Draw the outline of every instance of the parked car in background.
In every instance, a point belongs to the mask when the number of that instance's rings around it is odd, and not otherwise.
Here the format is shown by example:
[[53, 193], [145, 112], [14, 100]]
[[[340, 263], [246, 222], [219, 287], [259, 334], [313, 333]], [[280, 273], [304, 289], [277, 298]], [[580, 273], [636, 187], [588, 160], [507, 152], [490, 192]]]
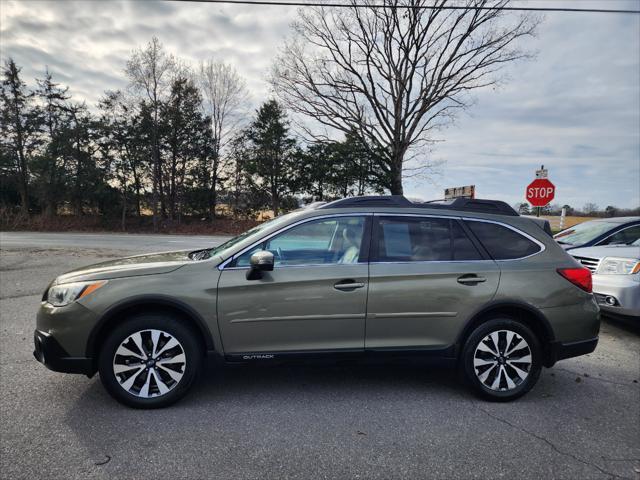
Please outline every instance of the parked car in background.
[[617, 244], [593, 247], [577, 248], [572, 249], [568, 252], [577, 260], [593, 272], [593, 291], [602, 311], [614, 317], [629, 318], [640, 322], [640, 238], [630, 245], [621, 245]]
[[589, 221], [581, 223], [557, 233], [554, 237], [559, 244], [566, 250], [582, 247], [612, 245], [631, 245], [640, 238], [640, 217], [615, 217]]
[[166, 406], [182, 397], [193, 383], [206, 357], [229, 363], [261, 362], [324, 358], [417, 357], [437, 359], [458, 367], [469, 385], [484, 398], [505, 402], [522, 396], [534, 386], [543, 366], [551, 367], [556, 361], [592, 352], [598, 343], [599, 308], [591, 292], [591, 272], [568, 255], [545, 230], [545, 224], [522, 217], [504, 202], [460, 199], [448, 202], [416, 204], [401, 196], [348, 198], [279, 216], [215, 248], [132, 257], [78, 269], [56, 278], [42, 296], [35, 334], [35, 357], [52, 370], [92, 375], [99, 371], [104, 387], [120, 402], [135, 407], [150, 408]]

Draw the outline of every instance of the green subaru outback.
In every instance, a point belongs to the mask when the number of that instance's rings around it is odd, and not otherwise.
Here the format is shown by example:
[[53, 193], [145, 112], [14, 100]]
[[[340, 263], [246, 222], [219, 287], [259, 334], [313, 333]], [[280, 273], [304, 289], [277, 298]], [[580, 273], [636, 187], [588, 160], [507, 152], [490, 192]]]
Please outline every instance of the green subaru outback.
[[472, 388], [486, 399], [503, 401], [515, 399], [533, 388], [543, 366], [550, 367], [558, 360], [593, 352], [598, 341], [599, 311], [591, 291], [591, 272], [574, 261], [552, 238], [546, 223], [520, 216], [504, 202], [462, 199], [447, 202], [413, 203], [400, 195], [350, 198], [313, 206], [273, 219], [214, 248], [128, 257], [75, 270], [58, 277], [44, 292], [35, 330], [35, 357], [53, 371], [99, 375], [107, 391], [120, 402], [133, 407], [150, 408], [166, 406], [181, 398], [190, 388], [208, 359], [227, 363], [272, 362], [311, 358], [421, 357], [455, 365]]

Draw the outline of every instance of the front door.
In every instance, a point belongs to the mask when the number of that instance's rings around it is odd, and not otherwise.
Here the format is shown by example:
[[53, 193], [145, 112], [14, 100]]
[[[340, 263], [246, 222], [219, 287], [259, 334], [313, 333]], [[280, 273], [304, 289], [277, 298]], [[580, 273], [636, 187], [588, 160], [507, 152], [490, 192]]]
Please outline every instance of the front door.
[[477, 307], [490, 301], [496, 292], [500, 276], [500, 270], [496, 262], [488, 258], [467, 234], [457, 219], [424, 216], [380, 216], [375, 218], [371, 257], [365, 348], [374, 350], [397, 349], [445, 349], [453, 344], [463, 325]]
[[[305, 221], [269, 238], [238, 256], [223, 270], [219, 280], [217, 306], [219, 326], [226, 355], [243, 357], [253, 353], [290, 352], [362, 351], [364, 347], [365, 313], [368, 284], [367, 254], [369, 239], [368, 216], [344, 215]], [[258, 280], [247, 280], [250, 256], [258, 250], [270, 250], [275, 256], [274, 271], [264, 272]]]

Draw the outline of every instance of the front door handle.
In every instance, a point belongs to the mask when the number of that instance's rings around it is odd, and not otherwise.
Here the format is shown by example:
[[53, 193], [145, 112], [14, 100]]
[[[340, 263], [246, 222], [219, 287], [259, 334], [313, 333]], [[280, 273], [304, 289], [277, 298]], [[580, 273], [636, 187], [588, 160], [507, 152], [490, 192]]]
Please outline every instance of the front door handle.
[[352, 280], [346, 280], [339, 282], [334, 285], [334, 288], [341, 291], [352, 291], [356, 289], [362, 288], [366, 285], [365, 284], [360, 282], [356, 282]]
[[481, 277], [474, 274], [470, 274], [468, 275], [464, 275], [460, 277], [458, 277], [457, 282], [464, 285], [475, 285], [479, 283], [485, 282], [487, 280], [485, 277]]

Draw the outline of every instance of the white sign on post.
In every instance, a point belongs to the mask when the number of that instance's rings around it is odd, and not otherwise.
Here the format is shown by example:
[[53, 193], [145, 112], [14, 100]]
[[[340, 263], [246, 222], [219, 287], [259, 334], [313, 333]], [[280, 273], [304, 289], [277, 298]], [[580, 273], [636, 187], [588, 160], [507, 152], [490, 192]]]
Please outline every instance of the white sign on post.
[[466, 198], [475, 199], [475, 185], [466, 186], [450, 188], [445, 189], [444, 196], [445, 200], [448, 200], [458, 198]]
[[548, 178], [548, 170], [543, 168], [536, 170], [536, 179], [544, 179]]

